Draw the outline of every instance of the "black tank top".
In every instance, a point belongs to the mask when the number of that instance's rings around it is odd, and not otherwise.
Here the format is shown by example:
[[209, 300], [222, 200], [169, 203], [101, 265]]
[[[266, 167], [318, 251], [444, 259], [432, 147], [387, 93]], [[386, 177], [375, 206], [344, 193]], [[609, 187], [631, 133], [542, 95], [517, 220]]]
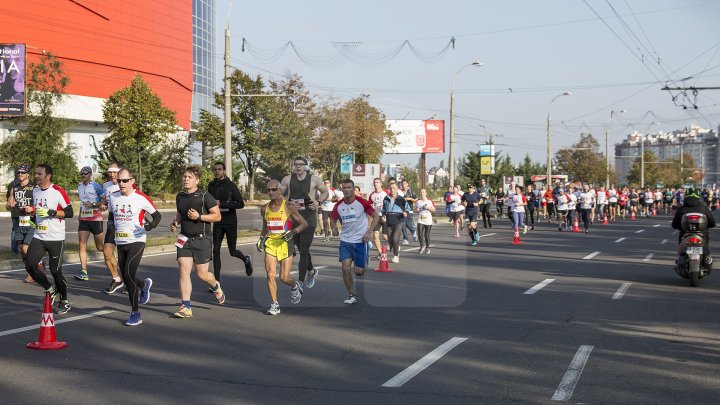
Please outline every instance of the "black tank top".
[[302, 181], [298, 179], [296, 174], [291, 174], [290, 177], [288, 196], [289, 200], [300, 204], [299, 212], [308, 223], [310, 228], [314, 228], [317, 223], [317, 219], [316, 210], [309, 209], [309, 206], [311, 199], [309, 195], [312, 181], [312, 176], [310, 172], [307, 172], [305, 177]]

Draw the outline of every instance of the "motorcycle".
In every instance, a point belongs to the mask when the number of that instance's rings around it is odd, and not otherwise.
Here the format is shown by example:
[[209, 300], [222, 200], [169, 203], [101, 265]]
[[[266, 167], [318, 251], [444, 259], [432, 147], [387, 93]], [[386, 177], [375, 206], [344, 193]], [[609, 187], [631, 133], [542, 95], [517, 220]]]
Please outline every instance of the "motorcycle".
[[707, 254], [704, 235], [707, 230], [707, 219], [705, 215], [701, 213], [689, 213], [682, 216], [681, 223], [681, 227], [684, 233], [679, 245], [678, 250], [679, 256], [674, 270], [683, 278], [689, 278], [691, 286], [698, 286], [702, 278], [710, 274], [712, 269], [712, 258]]

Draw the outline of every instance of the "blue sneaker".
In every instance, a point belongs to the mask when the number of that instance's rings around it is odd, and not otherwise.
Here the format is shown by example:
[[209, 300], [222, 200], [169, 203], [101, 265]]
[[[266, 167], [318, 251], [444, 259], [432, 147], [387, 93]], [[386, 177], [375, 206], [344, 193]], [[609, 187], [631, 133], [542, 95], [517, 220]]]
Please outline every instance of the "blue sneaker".
[[153, 282], [151, 278], [146, 278], [145, 281], [145, 287], [141, 289], [140, 294], [140, 304], [144, 304], [143, 305], [148, 303], [150, 298], [150, 289], [152, 285]]
[[478, 242], [477, 244], [477, 241], [473, 241], [472, 243], [471, 241], [471, 246], [477, 246]]
[[131, 312], [128, 319], [124, 324], [128, 326], [136, 326], [142, 324], [141, 316], [140, 312]]

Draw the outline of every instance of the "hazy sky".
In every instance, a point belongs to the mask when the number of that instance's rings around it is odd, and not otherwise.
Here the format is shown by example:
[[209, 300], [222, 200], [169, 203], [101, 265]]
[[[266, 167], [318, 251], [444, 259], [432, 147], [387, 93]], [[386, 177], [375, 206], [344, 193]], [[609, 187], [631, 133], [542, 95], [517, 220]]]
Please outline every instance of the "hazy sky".
[[[701, 91], [696, 98], [679, 95], [677, 104], [698, 105], [698, 110], [676, 107], [671, 97], [679, 92], [660, 91], [666, 83], [671, 86], [720, 86], [720, 1], [696, 0], [450, 1], [314, 1], [234, 1], [230, 13], [232, 65], [253, 74], [280, 79], [289, 73], [299, 74], [312, 94], [348, 99], [368, 93], [371, 104], [382, 110], [388, 119], [445, 119], [448, 144], [450, 91], [455, 77], [455, 157], [477, 149], [493, 133], [501, 151], [509, 153], [515, 163], [528, 153], [534, 161], [546, 162], [546, 114], [552, 114], [552, 150], [575, 143], [581, 132], [590, 132], [599, 137], [603, 151], [606, 121], [610, 130], [610, 150], [634, 128], [670, 131], [693, 125], [717, 130], [720, 119], [720, 90]], [[217, 0], [217, 66], [219, 77], [223, 71], [224, 30], [229, 0]], [[385, 155], [383, 163], [416, 162], [418, 155]], [[396, 57], [388, 57], [407, 40], [427, 61], [420, 60], [406, 44]], [[447, 159], [447, 153], [428, 155], [429, 167]], [[283, 54], [272, 53], [291, 40], [301, 57], [288, 47]], [[338, 49], [355, 50], [353, 60], [342, 57]], [[430, 57], [449, 44], [452, 37], [455, 45], [438, 57]], [[459, 69], [475, 61], [484, 62], [484, 67], [467, 67], [456, 76]], [[567, 90], [573, 95], [550, 100]], [[245, 53], [241, 49], [243, 37], [247, 41]], [[612, 110], [627, 112], [610, 117]]]

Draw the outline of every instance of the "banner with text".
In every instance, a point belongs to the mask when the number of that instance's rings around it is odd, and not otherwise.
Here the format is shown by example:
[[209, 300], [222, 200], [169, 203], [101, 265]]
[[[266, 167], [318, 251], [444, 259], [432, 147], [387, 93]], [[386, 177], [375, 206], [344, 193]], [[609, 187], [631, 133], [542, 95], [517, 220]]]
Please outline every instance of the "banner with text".
[[432, 153], [444, 153], [444, 120], [386, 120], [386, 127], [395, 133], [396, 145], [391, 145], [386, 143], [384, 147], [384, 153], [389, 154], [409, 154]]
[[0, 116], [21, 116], [25, 114], [26, 108], [26, 89], [25, 78], [26, 56], [26, 48], [25, 44], [0, 44]]

